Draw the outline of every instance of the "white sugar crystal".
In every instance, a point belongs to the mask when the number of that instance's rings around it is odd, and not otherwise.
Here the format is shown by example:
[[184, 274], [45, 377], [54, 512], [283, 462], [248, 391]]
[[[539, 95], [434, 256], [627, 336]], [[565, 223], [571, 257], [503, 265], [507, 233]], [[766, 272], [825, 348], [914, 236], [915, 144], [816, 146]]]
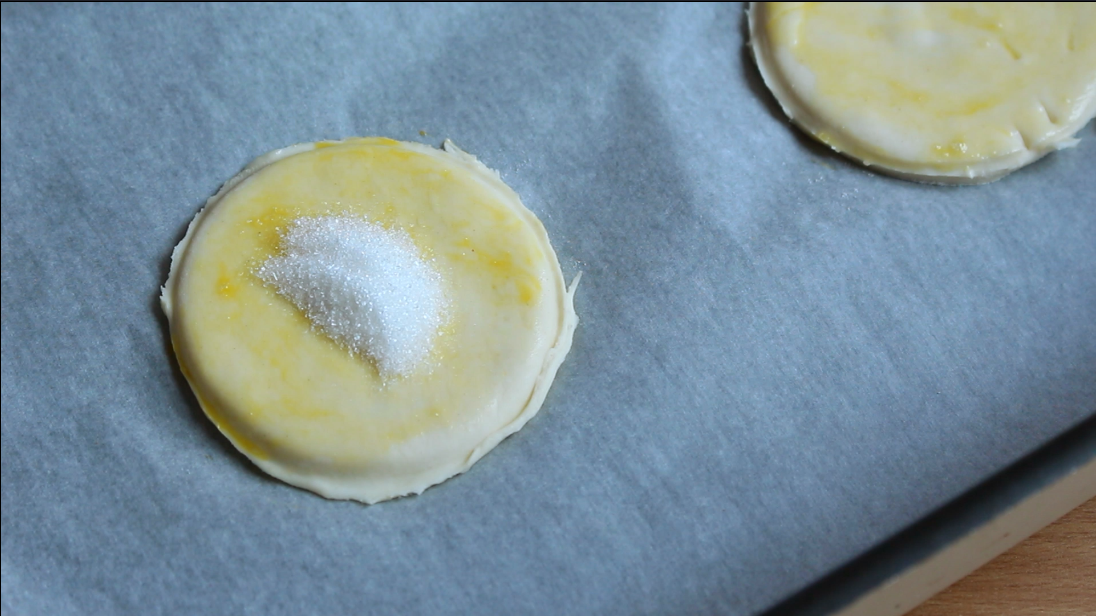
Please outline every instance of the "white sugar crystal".
[[410, 373], [429, 353], [433, 337], [441, 324], [446, 305], [440, 275], [419, 256], [419, 252], [406, 233], [354, 218], [336, 217], [297, 218], [282, 234], [283, 254], [269, 259], [256, 271], [259, 277], [304, 312], [315, 327], [352, 352], [372, 359], [384, 379]]

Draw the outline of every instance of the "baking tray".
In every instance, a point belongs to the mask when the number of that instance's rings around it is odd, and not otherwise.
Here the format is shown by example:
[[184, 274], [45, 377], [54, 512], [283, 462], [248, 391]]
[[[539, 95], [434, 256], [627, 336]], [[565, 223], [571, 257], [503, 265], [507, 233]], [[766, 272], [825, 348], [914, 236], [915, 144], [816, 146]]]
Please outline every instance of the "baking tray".
[[[999, 509], [1020, 497], [991, 480], [1042, 448], [1085, 429], [1096, 408], [1096, 136], [1088, 125], [1079, 144], [987, 186], [929, 187], [877, 175], [818, 147], [790, 127], [761, 84], [744, 46], [742, 5], [4, 5], [2, 9], [2, 606], [7, 613], [725, 613], [837, 609], [876, 584], [841, 575], [881, 550], [896, 553], [883, 578], [924, 556], [895, 538], [942, 514], [956, 537], [979, 522], [948, 506], [988, 484]], [[157, 299], [173, 247], [202, 203], [251, 158], [292, 143], [374, 134], [436, 145], [448, 138], [498, 171], [545, 223], [568, 278], [582, 271], [575, 345], [538, 417], [463, 475], [416, 496], [373, 506], [328, 501], [265, 477], [229, 445], [202, 415], [174, 361]], [[1026, 494], [1040, 482], [1005, 482]]]

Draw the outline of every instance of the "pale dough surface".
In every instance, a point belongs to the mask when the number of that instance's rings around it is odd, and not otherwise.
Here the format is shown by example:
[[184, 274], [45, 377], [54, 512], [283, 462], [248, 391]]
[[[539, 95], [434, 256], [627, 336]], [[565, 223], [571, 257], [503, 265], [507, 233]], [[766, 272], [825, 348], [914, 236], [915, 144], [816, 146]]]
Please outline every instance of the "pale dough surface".
[[807, 3], [755, 2], [750, 7], [751, 46], [763, 77], [786, 114], [809, 134], [841, 153], [902, 178], [941, 183], [977, 183], [994, 180], [1057, 149], [1075, 144], [1074, 134], [1096, 115], [1096, 5], [1085, 3]]
[[[271, 475], [329, 497], [374, 502], [420, 491], [463, 471], [536, 413], [568, 349], [577, 319], [558, 263], [542, 225], [495, 173], [447, 142], [444, 150], [383, 139], [355, 139], [294, 146], [259, 158], [223, 188], [198, 215], [174, 253], [162, 299], [179, 363], [207, 415], [240, 451]], [[255, 268], [279, 250], [279, 229], [298, 217], [352, 216], [405, 231], [442, 276], [450, 308], [426, 361], [409, 375], [383, 381], [371, 361], [352, 355], [311, 326], [304, 314], [259, 279]]]

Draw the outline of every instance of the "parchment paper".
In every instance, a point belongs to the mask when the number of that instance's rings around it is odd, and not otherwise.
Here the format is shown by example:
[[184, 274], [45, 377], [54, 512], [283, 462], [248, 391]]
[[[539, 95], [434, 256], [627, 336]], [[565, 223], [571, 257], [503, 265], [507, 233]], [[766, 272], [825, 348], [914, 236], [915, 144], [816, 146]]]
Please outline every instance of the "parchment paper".
[[[742, 5], [172, 6], [5, 5], [2, 20], [2, 606], [6, 614], [494, 614], [749, 614], [765, 609], [892, 535], [1094, 413], [1096, 400], [1096, 136], [1089, 124], [1080, 144], [988, 186], [953, 188], [918, 185], [877, 175], [813, 145], [788, 125], [761, 84], [744, 50]], [[573, 350], [537, 418], [465, 474], [417, 496], [374, 506], [328, 501], [268, 478], [234, 450], [203, 416], [177, 368], [157, 300], [172, 248], [202, 203], [252, 158], [291, 143], [374, 135], [438, 145], [447, 137], [497, 170], [544, 221], [568, 276], [585, 272], [575, 303], [581, 319]]]

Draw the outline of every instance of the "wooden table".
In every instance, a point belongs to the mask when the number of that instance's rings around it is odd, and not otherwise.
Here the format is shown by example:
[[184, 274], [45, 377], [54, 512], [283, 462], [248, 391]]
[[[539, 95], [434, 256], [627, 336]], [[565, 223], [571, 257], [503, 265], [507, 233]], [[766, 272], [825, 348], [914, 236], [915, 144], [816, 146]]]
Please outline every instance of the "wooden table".
[[1096, 616], [1096, 499], [1095, 497], [946, 589], [910, 612], [907, 616], [1008, 616], [1015, 615]]

